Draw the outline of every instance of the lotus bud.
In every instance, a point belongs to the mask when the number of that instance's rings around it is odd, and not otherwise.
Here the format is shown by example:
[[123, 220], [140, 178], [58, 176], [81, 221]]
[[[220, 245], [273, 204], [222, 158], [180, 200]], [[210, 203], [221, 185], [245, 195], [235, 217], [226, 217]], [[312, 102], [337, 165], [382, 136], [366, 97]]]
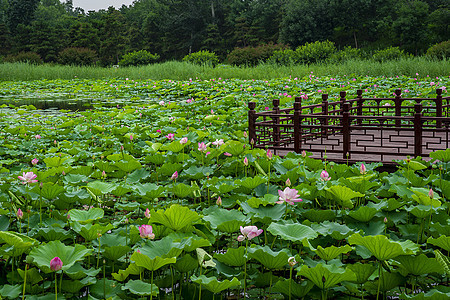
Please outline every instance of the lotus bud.
[[243, 134], [244, 138], [247, 138], [248, 136], [248, 135], [246, 131], [244, 131]]
[[171, 177], [171, 180], [176, 180], [178, 177], [178, 173], [176, 170]]
[[269, 149], [268, 149], [266, 154], [268, 159], [271, 160], [273, 156], [273, 154], [271, 150]]
[[324, 181], [329, 181], [331, 179], [327, 171], [325, 170], [323, 170], [320, 175], [321, 179]]
[[387, 217], [384, 217], [383, 223], [384, 221], [385, 225], [388, 221]]
[[141, 225], [139, 228], [140, 235], [142, 238], [153, 239], [155, 238], [155, 234], [152, 231], [152, 226], [150, 225]]
[[243, 235], [239, 235], [237, 238], [238, 241], [240, 242], [244, 241], [245, 237]]
[[54, 257], [50, 262], [50, 269], [55, 272], [61, 270], [63, 265], [63, 263], [59, 257]]
[[429, 198], [430, 196], [430, 199], [433, 199], [434, 197], [434, 191], [430, 188], [429, 192], [428, 193]]
[[287, 178], [286, 182], [286, 186], [289, 187], [291, 186], [291, 182], [289, 178]]
[[360, 173], [363, 175], [367, 173], [366, 167], [365, 166], [363, 162], [360, 167]]
[[307, 154], [305, 150], [304, 149], [301, 153], [301, 155], [304, 159], [307, 155]]
[[103, 169], [102, 174], [102, 178], [106, 178], [106, 176], [107, 176], [105, 171]]
[[216, 202], [217, 205], [220, 206], [222, 205], [222, 200], [220, 196], [219, 196]]
[[295, 257], [290, 257], [288, 260], [289, 266], [292, 267], [293, 267], [298, 263], [295, 259]]
[[146, 218], [150, 218], [151, 217], [150, 210], [147, 208], [145, 212], [144, 213], [144, 214]]
[[22, 219], [23, 217], [23, 213], [21, 209], [19, 208], [17, 211], [17, 217], [18, 219]]
[[129, 138], [131, 142], [133, 139], [133, 137], [131, 133]]
[[32, 159], [31, 163], [33, 164], [31, 165], [36, 165], [38, 163], [39, 159], [35, 158], [33, 159]]
[[188, 138], [187, 137], [183, 137], [180, 141], [180, 145], [181, 143], [182, 145], [187, 143], [188, 142]]
[[244, 165], [247, 166], [248, 166], [248, 159], [246, 156], [244, 159]]

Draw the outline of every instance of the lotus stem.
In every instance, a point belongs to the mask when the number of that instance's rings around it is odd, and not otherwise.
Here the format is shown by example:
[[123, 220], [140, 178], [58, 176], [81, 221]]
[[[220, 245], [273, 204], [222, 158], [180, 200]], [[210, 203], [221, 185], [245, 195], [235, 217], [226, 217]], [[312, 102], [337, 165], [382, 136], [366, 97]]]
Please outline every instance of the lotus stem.
[[57, 300], [57, 275], [55, 271], [55, 300]]
[[292, 277], [293, 267], [291, 267], [290, 270], [289, 286], [289, 300], [291, 300], [292, 284]]
[[244, 272], [244, 300], [246, 297], [246, 291], [247, 283], [246, 285], [247, 271], [247, 267], [248, 251], [248, 239], [246, 239], [245, 257]]
[[376, 300], [380, 299], [379, 298], [380, 289], [381, 285], [381, 277], [382, 273], [381, 264], [383, 262], [379, 261], [378, 271], [379, 279], [378, 277], [378, 282], [377, 295]]
[[150, 300], [152, 300], [153, 296], [153, 269], [151, 272], [151, 291]]
[[22, 300], [26, 299], [25, 298], [26, 285], [27, 281], [27, 276], [28, 264], [26, 264], [25, 267], [24, 283], [23, 287], [23, 291]]

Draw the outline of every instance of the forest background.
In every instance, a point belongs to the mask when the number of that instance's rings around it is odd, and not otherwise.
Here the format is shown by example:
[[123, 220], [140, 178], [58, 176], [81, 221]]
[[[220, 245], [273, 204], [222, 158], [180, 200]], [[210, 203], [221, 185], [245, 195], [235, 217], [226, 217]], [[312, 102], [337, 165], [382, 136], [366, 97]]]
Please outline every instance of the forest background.
[[280, 45], [293, 49], [306, 43], [330, 40], [339, 50], [348, 47], [362, 49], [368, 52], [389, 47], [397, 47], [413, 55], [423, 55], [430, 46], [450, 39], [450, 1], [446, 0], [220, 0], [136, 0], [129, 6], [123, 6], [118, 10], [111, 6], [106, 10], [86, 12], [73, 6], [72, 1], [44, 0], [0, 0], [0, 62], [19, 53], [36, 52], [44, 62], [57, 63], [61, 52], [72, 47], [87, 49], [96, 55], [98, 65], [105, 66], [116, 64], [124, 54], [134, 51], [145, 50], [159, 55], [160, 61], [179, 60], [189, 53], [204, 50], [216, 53], [222, 62], [233, 49], [264, 44]]

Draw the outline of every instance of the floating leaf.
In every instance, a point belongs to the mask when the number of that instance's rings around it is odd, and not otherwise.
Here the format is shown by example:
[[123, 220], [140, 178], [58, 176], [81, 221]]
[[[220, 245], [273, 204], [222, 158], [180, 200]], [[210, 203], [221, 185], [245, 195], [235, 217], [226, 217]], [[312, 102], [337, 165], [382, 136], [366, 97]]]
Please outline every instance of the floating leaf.
[[73, 209], [68, 212], [71, 221], [73, 221], [77, 222], [81, 224], [86, 224], [91, 223], [96, 220], [103, 218], [104, 214], [104, 213], [103, 209], [99, 208], [91, 208], [88, 210], [83, 210]]
[[242, 180], [235, 180], [235, 184], [245, 187], [249, 189], [254, 189], [261, 184], [266, 183], [267, 181], [267, 180], [257, 175], [258, 176], [252, 177], [246, 177]]
[[144, 282], [140, 280], [129, 280], [123, 287], [122, 285], [122, 290], [128, 290], [133, 294], [140, 296], [148, 296], [152, 295], [153, 296], [157, 296], [159, 292], [159, 288], [156, 285]]
[[203, 219], [211, 224], [211, 228], [217, 229], [223, 232], [233, 233], [239, 230], [240, 226], [246, 224], [249, 218], [242, 213], [236, 210], [231, 210], [223, 209], [215, 206], [204, 210], [204, 215]]
[[223, 291], [224, 290], [239, 286], [240, 286], [240, 282], [235, 276], [231, 281], [227, 279], [222, 281], [218, 281], [216, 277], [209, 277], [209, 278], [204, 275], [198, 276], [193, 275], [190, 277], [192, 281], [197, 283], [201, 285], [213, 293], [219, 293]]
[[164, 211], [160, 210], [151, 214], [150, 222], [160, 224], [176, 232], [179, 231], [184, 232], [188, 231], [189, 226], [198, 221], [200, 217], [197, 213], [191, 210], [187, 207], [185, 207], [178, 205], [171, 205], [170, 208]]
[[276, 223], [271, 223], [267, 230], [274, 235], [279, 235], [282, 239], [291, 241], [295, 242], [298, 241], [302, 241], [305, 239], [313, 239], [318, 236], [317, 232], [307, 226], [299, 224], [288, 224], [284, 225]]

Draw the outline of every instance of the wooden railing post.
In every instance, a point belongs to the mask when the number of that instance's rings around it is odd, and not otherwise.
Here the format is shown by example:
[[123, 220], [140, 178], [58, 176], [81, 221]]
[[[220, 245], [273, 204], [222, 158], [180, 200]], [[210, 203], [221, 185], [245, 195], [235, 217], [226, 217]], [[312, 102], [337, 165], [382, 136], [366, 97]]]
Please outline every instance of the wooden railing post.
[[414, 106], [414, 112], [415, 110], [414, 119], [414, 155], [415, 157], [423, 155], [422, 154], [422, 129], [423, 131], [422, 124], [422, 104], [417, 102]]
[[340, 94], [340, 108], [341, 112], [343, 110], [343, 106], [346, 101], [346, 91], [341, 91]]
[[301, 137], [302, 133], [301, 122], [300, 114], [301, 116], [301, 102], [294, 102], [294, 117], [293, 115], [294, 123], [294, 150], [297, 154], [301, 152]]
[[[403, 100], [401, 96], [401, 89], [396, 89], [395, 91], [395, 95], [396, 95], [394, 100], [395, 106], [395, 116], [400, 117], [401, 115], [401, 108]], [[396, 119], [395, 122], [395, 126], [397, 127], [401, 127], [401, 121], [400, 119]]]
[[[279, 117], [273, 117], [273, 125], [274, 123], [273, 130], [273, 138], [274, 144], [275, 146], [279, 146], [280, 138], [280, 127], [276, 125], [279, 125]], [[280, 101], [279, 99], [275, 99], [271, 102], [273, 102], [273, 110], [275, 114], [279, 114], [280, 110], [279, 105]]]
[[322, 94], [322, 114], [324, 117], [325, 118], [321, 119], [322, 129], [322, 136], [325, 137], [326, 137], [328, 133], [328, 129], [327, 126], [329, 125], [328, 120], [328, 94]]
[[[435, 102], [436, 106], [436, 117], [442, 117], [443, 112], [442, 103], [442, 90], [443, 89], [440, 88], [436, 89], [436, 94], [437, 94]], [[436, 123], [436, 128], [442, 128], [442, 122], [441, 120], [437, 120]]]
[[[358, 89], [357, 92], [357, 115], [361, 117], [363, 114], [363, 103], [364, 101], [362, 97], [362, 89]], [[359, 125], [362, 125], [362, 118], [359, 118], [357, 121], [358, 126]]]
[[351, 150], [350, 137], [351, 132], [350, 127], [350, 111], [349, 113], [351, 103], [345, 103], [343, 106], [342, 121], [342, 125], [343, 145], [343, 159], [347, 159], [352, 157], [351, 156], [350, 152]]
[[254, 102], [249, 102], [248, 105], [249, 110], [248, 113], [248, 120], [249, 132], [248, 139], [249, 137], [249, 142], [252, 148], [253, 149], [256, 142], [256, 129], [255, 124], [256, 118], [255, 113], [256, 115], [255, 107], [256, 109], [256, 103]]

